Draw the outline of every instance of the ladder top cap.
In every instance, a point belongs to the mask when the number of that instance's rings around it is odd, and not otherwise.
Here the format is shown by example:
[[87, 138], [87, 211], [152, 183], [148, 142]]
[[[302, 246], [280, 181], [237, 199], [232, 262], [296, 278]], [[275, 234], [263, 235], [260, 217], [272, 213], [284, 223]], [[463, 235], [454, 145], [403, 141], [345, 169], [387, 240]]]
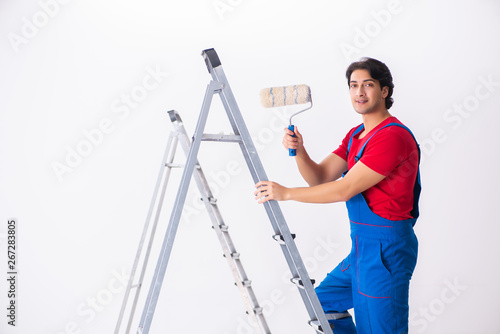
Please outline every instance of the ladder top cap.
[[207, 68], [210, 74], [211, 68], [215, 68], [221, 65], [220, 59], [219, 58], [215, 50], [216, 49], [210, 48], [212, 49], [206, 49], [202, 51], [202, 56], [204, 57]]
[[177, 122], [182, 122], [182, 121], [179, 114], [176, 110], [169, 110], [168, 113], [170, 117], [170, 119], [172, 122], [179, 121]]

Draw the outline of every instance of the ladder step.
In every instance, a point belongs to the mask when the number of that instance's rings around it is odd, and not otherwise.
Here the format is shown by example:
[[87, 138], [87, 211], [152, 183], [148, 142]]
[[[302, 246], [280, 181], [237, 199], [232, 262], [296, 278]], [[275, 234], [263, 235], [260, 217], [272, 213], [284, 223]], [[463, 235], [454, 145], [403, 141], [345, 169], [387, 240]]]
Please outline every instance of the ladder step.
[[[251, 280], [245, 280], [241, 282], [244, 287], [251, 287]], [[236, 285], [237, 285], [237, 283], [233, 283]]]
[[[165, 166], [171, 168], [181, 168], [185, 167], [185, 164], [175, 163], [166, 163]], [[196, 164], [195, 167], [196, 169], [200, 169], [202, 167], [198, 164]]]
[[[231, 253], [230, 255], [232, 259], [239, 260], [240, 254], [241, 253], [233, 252], [235, 253]], [[223, 256], [226, 257], [225, 253]]]
[[[222, 225], [219, 225], [219, 230], [220, 228], [221, 232], [228, 232], [228, 228], [230, 227], [224, 224], [220, 224]], [[215, 229], [213, 225], [212, 228], [213, 229]]]
[[[209, 203], [213, 205], [215, 205], [217, 203], [217, 199], [212, 197], [208, 198]], [[203, 199], [205, 198], [200, 198], [201, 201], [205, 200]]]
[[180, 168], [185, 166], [184, 164], [172, 163], [166, 163], [166, 167], [173, 168]]
[[241, 144], [242, 140], [241, 136], [237, 135], [212, 134], [203, 134], [202, 138], [200, 139], [203, 141], [209, 141], [228, 142], [237, 142]]
[[[304, 289], [304, 287], [303, 283], [301, 279], [297, 277], [295, 277], [290, 280], [290, 281], [298, 287], [302, 289]], [[314, 279], [310, 279], [312, 285], [316, 284]]]
[[[273, 239], [277, 241], [280, 245], [284, 245], [285, 244], [283, 235], [277, 234], [275, 235], [273, 235]], [[296, 234], [291, 234], [293, 240], [294, 238], [295, 240]]]
[[[324, 333], [324, 332], [321, 326], [319, 321], [317, 320], [312, 320], [307, 323], [311, 326], [311, 327], [319, 333]], [[330, 326], [333, 330], [333, 324], [330, 324]]]
[[138, 283], [130, 286], [132, 287], [130, 288], [137, 288], [142, 286], [142, 283]]
[[[260, 315], [263, 314], [263, 308], [261, 307], [257, 307], [253, 309], [253, 311], [256, 315]], [[245, 312], [248, 314], [248, 311]]]

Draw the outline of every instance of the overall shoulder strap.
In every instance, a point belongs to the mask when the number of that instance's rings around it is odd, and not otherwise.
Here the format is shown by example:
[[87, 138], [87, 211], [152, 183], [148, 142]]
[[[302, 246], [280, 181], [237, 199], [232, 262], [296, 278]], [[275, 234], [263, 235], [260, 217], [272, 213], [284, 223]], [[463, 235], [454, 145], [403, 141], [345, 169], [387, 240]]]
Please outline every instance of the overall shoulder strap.
[[[381, 130], [387, 127], [392, 126], [398, 126], [407, 130], [412, 136], [417, 144], [417, 148], [419, 146], [413, 134], [409, 128], [402, 124], [392, 122], [394, 123], [389, 123], [379, 129], [369, 137], [358, 152], [358, 153], [355, 157], [355, 161], [357, 162], [361, 157], [364, 151], [367, 144], [373, 136]], [[420, 149], [419, 151], [419, 161], [420, 159]]]
[[349, 140], [348, 146], [347, 149], [347, 156], [348, 156], [352, 142], [354, 136], [361, 132], [364, 128], [364, 124], [362, 124], [358, 126], [351, 136]]
[[[372, 137], [379, 131], [387, 127], [392, 126], [398, 126], [408, 131], [412, 136], [417, 146], [418, 152], [418, 164], [420, 164], [421, 154], [420, 148], [418, 143], [415, 137], [409, 128], [402, 124], [398, 123], [390, 123], [378, 129], [374, 134], [371, 135], [361, 148], [355, 157], [355, 162], [358, 162], [362, 155], [367, 144]], [[414, 186], [413, 193], [414, 196], [413, 201], [413, 208], [410, 213], [413, 218], [418, 218], [419, 214], [419, 209], [418, 204], [421, 191], [420, 171], [418, 166], [417, 174]]]

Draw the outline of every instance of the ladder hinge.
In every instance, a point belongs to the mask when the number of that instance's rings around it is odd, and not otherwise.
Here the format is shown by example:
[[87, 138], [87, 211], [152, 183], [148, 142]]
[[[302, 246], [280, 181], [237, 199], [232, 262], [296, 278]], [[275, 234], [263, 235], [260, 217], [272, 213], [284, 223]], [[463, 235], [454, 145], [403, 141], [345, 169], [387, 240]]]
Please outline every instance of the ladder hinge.
[[221, 93], [224, 88], [225, 88], [225, 84], [223, 83], [217, 82], [219, 85], [220, 86], [214, 89], [214, 93]]

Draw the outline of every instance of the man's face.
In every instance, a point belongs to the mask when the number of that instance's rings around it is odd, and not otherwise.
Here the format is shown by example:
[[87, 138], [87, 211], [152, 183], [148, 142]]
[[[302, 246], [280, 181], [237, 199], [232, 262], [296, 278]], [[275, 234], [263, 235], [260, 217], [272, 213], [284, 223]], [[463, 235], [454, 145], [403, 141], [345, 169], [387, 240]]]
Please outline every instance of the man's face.
[[388, 87], [381, 88], [379, 81], [372, 78], [367, 70], [359, 69], [352, 72], [350, 79], [350, 93], [352, 105], [357, 113], [362, 114], [367, 114], [379, 111], [386, 110], [385, 103], [385, 99], [388, 93]]

